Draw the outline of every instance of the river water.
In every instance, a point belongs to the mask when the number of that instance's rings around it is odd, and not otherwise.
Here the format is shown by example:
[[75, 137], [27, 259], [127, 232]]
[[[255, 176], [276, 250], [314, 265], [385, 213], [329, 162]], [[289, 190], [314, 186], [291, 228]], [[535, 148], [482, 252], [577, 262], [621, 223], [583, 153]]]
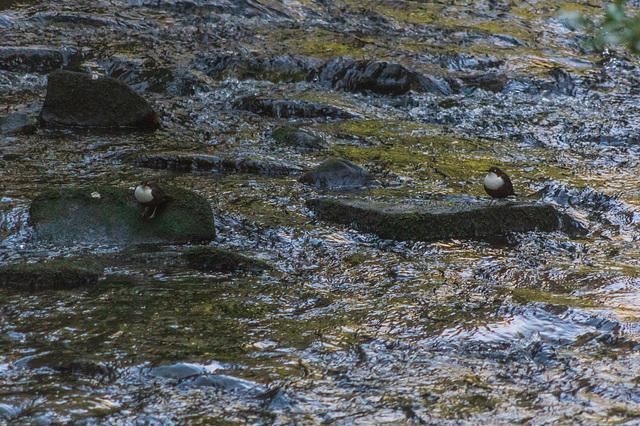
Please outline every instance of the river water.
[[[0, 263], [73, 257], [102, 259], [109, 265], [98, 285], [87, 289], [26, 294], [0, 291], [0, 420], [12, 424], [224, 424], [228, 423], [609, 424], [634, 424], [640, 414], [640, 336], [639, 219], [640, 61], [618, 47], [601, 53], [588, 44], [588, 35], [557, 14], [560, 7], [596, 18], [602, 16], [603, 2], [515, 1], [241, 1], [0, 1], [0, 45], [63, 48], [83, 53], [82, 67], [98, 76], [129, 69], [118, 76], [141, 92], [158, 112], [163, 127], [154, 133], [99, 134], [89, 131], [39, 129], [32, 135], [0, 135]], [[246, 174], [186, 173], [136, 168], [131, 158], [138, 153], [204, 153], [288, 162], [307, 168], [336, 155], [370, 169], [382, 184], [369, 189], [320, 195], [390, 201], [421, 200], [435, 193], [485, 197], [481, 182], [489, 165], [508, 171], [522, 200], [549, 202], [581, 223], [589, 231], [578, 239], [560, 232], [511, 235], [506, 245], [466, 240], [396, 242], [317, 220], [304, 203], [319, 193], [291, 177], [269, 177]], [[133, 187], [143, 178], [160, 179], [195, 191], [211, 202], [217, 224], [215, 245], [266, 261], [274, 268], [259, 275], [198, 272], [163, 261], [186, 248], [182, 245], [131, 247], [83, 242], [63, 247], [37, 242], [27, 219], [31, 199], [48, 187], [97, 183]], [[449, 94], [411, 92], [396, 96], [333, 90], [311, 79], [249, 76], [235, 69], [213, 77], [208, 64], [223, 55], [256, 59], [290, 56], [320, 63], [344, 56], [398, 63], [448, 82], [453, 89]], [[325, 102], [359, 115], [349, 120], [261, 117], [236, 108], [236, 101], [246, 95]], [[0, 116], [23, 111], [36, 116], [46, 93], [45, 73], [0, 69]], [[285, 122], [322, 135], [332, 148], [329, 152], [303, 152], [274, 144], [271, 132]]]

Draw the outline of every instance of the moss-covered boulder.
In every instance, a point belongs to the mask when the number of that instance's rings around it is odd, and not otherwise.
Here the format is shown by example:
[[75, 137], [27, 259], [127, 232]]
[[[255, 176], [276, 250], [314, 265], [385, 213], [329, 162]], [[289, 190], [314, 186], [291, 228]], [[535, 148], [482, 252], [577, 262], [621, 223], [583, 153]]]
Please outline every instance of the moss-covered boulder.
[[232, 272], [239, 271], [253, 273], [257, 273], [271, 269], [266, 262], [248, 257], [218, 247], [201, 246], [190, 248], [182, 254], [188, 265], [197, 270], [207, 272]]
[[325, 161], [302, 175], [299, 180], [302, 183], [316, 187], [320, 189], [351, 189], [368, 186], [377, 183], [372, 174], [361, 166], [347, 160], [339, 158], [332, 158]]
[[515, 232], [541, 231], [546, 232], [569, 229], [573, 232], [578, 229], [572, 219], [565, 214], [559, 212], [551, 204], [529, 203], [501, 203], [490, 206], [464, 199], [450, 200], [434, 200], [419, 204], [391, 204], [365, 201], [324, 198], [307, 200], [307, 205], [321, 220], [350, 225], [361, 231], [373, 233], [383, 238], [399, 240], [418, 240], [425, 241], [456, 238], [488, 240], [498, 239]]
[[287, 126], [282, 126], [272, 132], [272, 136], [277, 144], [280, 145], [293, 147], [299, 150], [316, 151], [328, 150], [329, 146], [324, 139], [305, 131]]
[[76, 260], [61, 259], [51, 261], [35, 263], [17, 263], [0, 266], [0, 288], [29, 292], [48, 290], [63, 290], [90, 286], [97, 283], [103, 272], [103, 267], [93, 262]]
[[88, 186], [52, 189], [35, 198], [30, 209], [30, 223], [34, 228], [38, 240], [60, 244], [85, 243], [116, 243], [133, 244], [157, 242], [179, 243], [209, 241], [215, 237], [214, 220], [211, 207], [207, 200], [190, 190], [161, 184], [162, 188], [170, 198], [157, 212], [153, 219], [142, 217], [143, 207], [138, 204], [131, 189], [109, 186]]
[[132, 128], [153, 130], [159, 126], [159, 119], [157, 114], [146, 100], [126, 84], [110, 77], [105, 77], [94, 79], [90, 74], [59, 70], [48, 74], [47, 92], [40, 117], [42, 122], [49, 126], [102, 128], [106, 129], [119, 128]]

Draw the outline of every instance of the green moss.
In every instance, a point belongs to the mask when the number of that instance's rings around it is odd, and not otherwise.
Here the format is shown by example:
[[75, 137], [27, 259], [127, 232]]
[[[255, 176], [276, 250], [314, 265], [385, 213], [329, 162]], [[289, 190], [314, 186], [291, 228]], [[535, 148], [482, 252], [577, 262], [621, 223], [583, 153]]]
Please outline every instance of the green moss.
[[130, 189], [112, 186], [83, 186], [49, 189], [34, 199], [30, 211], [30, 223], [35, 227], [38, 238], [42, 240], [64, 244], [82, 242], [129, 242], [134, 243], [160, 241], [182, 242], [211, 240], [215, 235], [211, 207], [205, 199], [188, 190], [167, 184], [160, 183], [169, 198], [167, 202], [159, 207], [153, 219], [141, 217], [142, 207], [136, 202]]

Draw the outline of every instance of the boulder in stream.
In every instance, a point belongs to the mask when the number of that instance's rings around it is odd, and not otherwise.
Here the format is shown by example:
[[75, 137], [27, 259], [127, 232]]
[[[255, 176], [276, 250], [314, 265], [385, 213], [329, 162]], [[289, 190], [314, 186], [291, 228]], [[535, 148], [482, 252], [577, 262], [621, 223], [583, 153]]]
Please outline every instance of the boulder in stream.
[[197, 270], [207, 272], [215, 271], [220, 272], [231, 272], [240, 271], [252, 273], [258, 273], [271, 268], [266, 262], [248, 257], [218, 247], [198, 246], [186, 250], [183, 255], [189, 265]]
[[95, 285], [103, 274], [103, 267], [93, 262], [63, 259], [34, 263], [17, 263], [0, 266], [0, 288], [29, 292], [48, 290], [64, 290]]
[[399, 64], [379, 61], [357, 60], [342, 57], [331, 61], [322, 68], [317, 78], [320, 84], [335, 89], [356, 92], [369, 92], [386, 95], [401, 95], [410, 91], [435, 93], [445, 95], [451, 94], [451, 90], [445, 80], [432, 78], [405, 67]]
[[162, 242], [171, 243], [180, 243], [210, 241], [215, 237], [214, 220], [211, 206], [205, 198], [189, 190], [166, 185], [161, 185], [170, 200], [158, 210], [153, 219], [141, 217], [142, 208], [135, 199], [132, 190], [113, 186], [89, 187], [54, 188], [36, 197], [31, 205], [29, 222], [35, 229], [36, 238], [41, 241], [59, 244], [87, 244], [110, 243], [132, 244]]
[[500, 240], [510, 233], [536, 231], [548, 232], [562, 230], [578, 231], [573, 219], [558, 211], [551, 204], [531, 203], [501, 203], [490, 206], [478, 202], [450, 197], [442, 200], [432, 200], [418, 204], [393, 204], [367, 201], [326, 198], [309, 199], [306, 204], [320, 219], [336, 223], [350, 225], [363, 232], [369, 232], [386, 239], [427, 241], [457, 238], [463, 239]]
[[350, 119], [358, 117], [354, 114], [339, 107], [318, 102], [301, 100], [269, 99], [259, 98], [251, 96], [241, 99], [236, 106], [240, 109], [249, 111], [259, 115], [277, 118], [320, 118], [343, 119]]
[[300, 177], [299, 182], [314, 186], [320, 189], [351, 189], [375, 184], [376, 181], [372, 174], [361, 166], [347, 160], [339, 158], [331, 158], [310, 170], [306, 172]]
[[40, 117], [44, 124], [50, 126], [62, 126], [98, 128], [123, 128], [154, 129], [159, 126], [158, 115], [147, 101], [126, 84], [109, 77], [102, 77], [94, 80], [90, 74], [67, 71], [54, 71], [48, 75], [47, 92]]
[[313, 151], [319, 151], [328, 150], [329, 146], [324, 139], [305, 131], [287, 126], [283, 126], [273, 131], [272, 136], [278, 145], [290, 146], [300, 150]]

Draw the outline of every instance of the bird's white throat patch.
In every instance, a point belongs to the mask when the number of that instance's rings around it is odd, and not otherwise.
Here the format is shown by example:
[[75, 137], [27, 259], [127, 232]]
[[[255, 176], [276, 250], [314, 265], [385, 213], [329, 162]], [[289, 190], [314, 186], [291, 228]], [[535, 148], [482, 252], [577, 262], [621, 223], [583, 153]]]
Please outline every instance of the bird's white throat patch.
[[152, 190], [151, 187], [145, 185], [141, 185], [137, 187], [136, 188], [134, 194], [136, 198], [139, 203], [146, 203], [151, 202], [154, 198], [152, 194]]
[[497, 175], [493, 172], [489, 172], [491, 173], [488, 173], [484, 180], [484, 186], [489, 189], [492, 190], [496, 190], [503, 186], [504, 182], [503, 178]]

